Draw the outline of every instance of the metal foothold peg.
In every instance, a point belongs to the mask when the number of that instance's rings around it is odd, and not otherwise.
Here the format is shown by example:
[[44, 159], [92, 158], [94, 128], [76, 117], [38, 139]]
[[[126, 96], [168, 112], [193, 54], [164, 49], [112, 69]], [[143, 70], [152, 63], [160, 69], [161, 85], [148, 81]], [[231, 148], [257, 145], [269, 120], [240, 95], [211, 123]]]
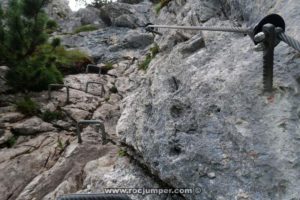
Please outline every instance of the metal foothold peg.
[[77, 129], [78, 143], [80, 144], [82, 143], [81, 130], [80, 125], [83, 124], [94, 124], [98, 125], [98, 128], [97, 133], [99, 130], [100, 129], [102, 133], [101, 132], [102, 138], [102, 143], [103, 145], [107, 144], [107, 134], [105, 130], [105, 127], [102, 121], [98, 120], [82, 120], [77, 122]]
[[271, 24], [276, 27], [280, 27], [284, 33], [285, 29], [285, 22], [283, 18], [280, 15], [276, 14], [270, 14], [265, 17], [255, 26], [252, 34], [253, 36], [253, 42], [256, 44], [260, 43], [255, 41], [255, 36], [261, 32], [263, 32], [263, 29], [264, 25], [269, 24]]

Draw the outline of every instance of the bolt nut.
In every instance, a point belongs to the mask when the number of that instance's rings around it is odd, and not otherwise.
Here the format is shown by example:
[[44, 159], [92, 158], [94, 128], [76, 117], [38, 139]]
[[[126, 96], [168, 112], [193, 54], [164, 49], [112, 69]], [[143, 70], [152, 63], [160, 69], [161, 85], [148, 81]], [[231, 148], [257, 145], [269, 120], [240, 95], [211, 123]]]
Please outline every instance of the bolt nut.
[[258, 43], [262, 42], [265, 38], [265, 34], [262, 32], [260, 32], [254, 36], [254, 41]]

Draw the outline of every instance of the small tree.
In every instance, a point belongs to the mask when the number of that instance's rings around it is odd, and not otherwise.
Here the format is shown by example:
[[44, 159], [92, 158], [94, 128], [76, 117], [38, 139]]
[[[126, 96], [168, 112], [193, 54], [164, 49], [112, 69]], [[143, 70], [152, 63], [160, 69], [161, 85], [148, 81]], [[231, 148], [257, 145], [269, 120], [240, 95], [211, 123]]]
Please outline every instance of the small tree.
[[[55, 65], [56, 57], [54, 53], [55, 48], [59, 46], [60, 42], [56, 39], [49, 43], [49, 37], [48, 33], [56, 26], [56, 23], [49, 19], [43, 9], [43, 8], [48, 2], [48, 0], [10, 0], [8, 6], [5, 11], [0, 7], [0, 65], [7, 65], [10, 69], [7, 75], [8, 84], [17, 90], [24, 91], [28, 90], [39, 91], [47, 88], [50, 83], [62, 83], [63, 78], [61, 74], [57, 69]], [[46, 46], [47, 52], [45, 49]]]

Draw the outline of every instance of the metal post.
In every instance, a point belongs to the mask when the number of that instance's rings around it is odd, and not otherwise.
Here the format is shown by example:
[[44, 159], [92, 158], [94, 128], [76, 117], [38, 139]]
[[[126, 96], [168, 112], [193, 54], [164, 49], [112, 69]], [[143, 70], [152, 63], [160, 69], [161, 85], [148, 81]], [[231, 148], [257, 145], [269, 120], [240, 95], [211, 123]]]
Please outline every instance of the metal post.
[[52, 99], [51, 98], [51, 89], [54, 87], [65, 87], [67, 92], [67, 96], [66, 103], [69, 103], [70, 94], [69, 89], [70, 91], [70, 87], [62, 84], [49, 84], [48, 87], [48, 100]]
[[69, 91], [69, 86], [66, 86], [67, 94], [67, 99], [66, 103], [69, 103], [70, 92]]
[[97, 124], [98, 126], [97, 130], [98, 132], [100, 128], [101, 129], [102, 141], [102, 143], [103, 145], [107, 143], [106, 133], [107, 134], [105, 131], [105, 127], [103, 123], [101, 121], [97, 120], [82, 120], [78, 122], [77, 123], [77, 129], [78, 143], [82, 143], [81, 133], [80, 126], [82, 124]]
[[76, 126], [77, 130], [78, 142], [79, 143], [81, 144], [82, 142], [82, 140], [80, 132], [80, 126], [79, 121]]
[[105, 127], [103, 123], [99, 124], [99, 129], [101, 130], [102, 140], [102, 145], [105, 145], [107, 142], [107, 137], [106, 139], [107, 134], [106, 136], [107, 133], [105, 131]]
[[264, 45], [263, 60], [263, 77], [264, 91], [267, 92], [271, 92], [273, 88], [273, 73], [274, 57], [274, 53], [275, 43], [276, 37], [275, 26], [271, 24], [265, 24], [262, 29], [265, 35]]
[[86, 68], [86, 73], [90, 72], [89, 71], [90, 66], [91, 67], [95, 67], [99, 69], [98, 76], [100, 76], [102, 71], [101, 69], [102, 68], [96, 65], [90, 64], [88, 64]]
[[105, 94], [103, 83], [91, 81], [89, 81], [86, 83], [85, 92], [88, 93], [88, 88], [89, 84], [96, 84], [101, 85], [101, 95], [102, 95], [104, 91]]

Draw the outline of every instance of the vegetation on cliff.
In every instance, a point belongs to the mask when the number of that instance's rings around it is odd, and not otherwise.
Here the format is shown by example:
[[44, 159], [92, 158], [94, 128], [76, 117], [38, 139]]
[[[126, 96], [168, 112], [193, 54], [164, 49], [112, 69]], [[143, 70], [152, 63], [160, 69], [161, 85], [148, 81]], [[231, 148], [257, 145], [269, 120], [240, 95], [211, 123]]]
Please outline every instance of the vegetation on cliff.
[[[62, 73], [57, 69], [78, 61], [73, 56], [79, 53], [72, 51], [66, 51], [60, 44], [60, 40], [57, 38], [50, 40], [49, 38], [51, 33], [56, 29], [57, 25], [54, 21], [49, 19], [43, 9], [48, 2], [48, 0], [10, 0], [8, 6], [5, 10], [0, 7], [0, 65], [7, 65], [10, 69], [6, 76], [7, 82], [15, 91], [40, 91], [48, 88], [48, 84], [55, 83], [63, 83], [63, 78]], [[79, 59], [83, 59], [84, 56], [81, 53]]]

